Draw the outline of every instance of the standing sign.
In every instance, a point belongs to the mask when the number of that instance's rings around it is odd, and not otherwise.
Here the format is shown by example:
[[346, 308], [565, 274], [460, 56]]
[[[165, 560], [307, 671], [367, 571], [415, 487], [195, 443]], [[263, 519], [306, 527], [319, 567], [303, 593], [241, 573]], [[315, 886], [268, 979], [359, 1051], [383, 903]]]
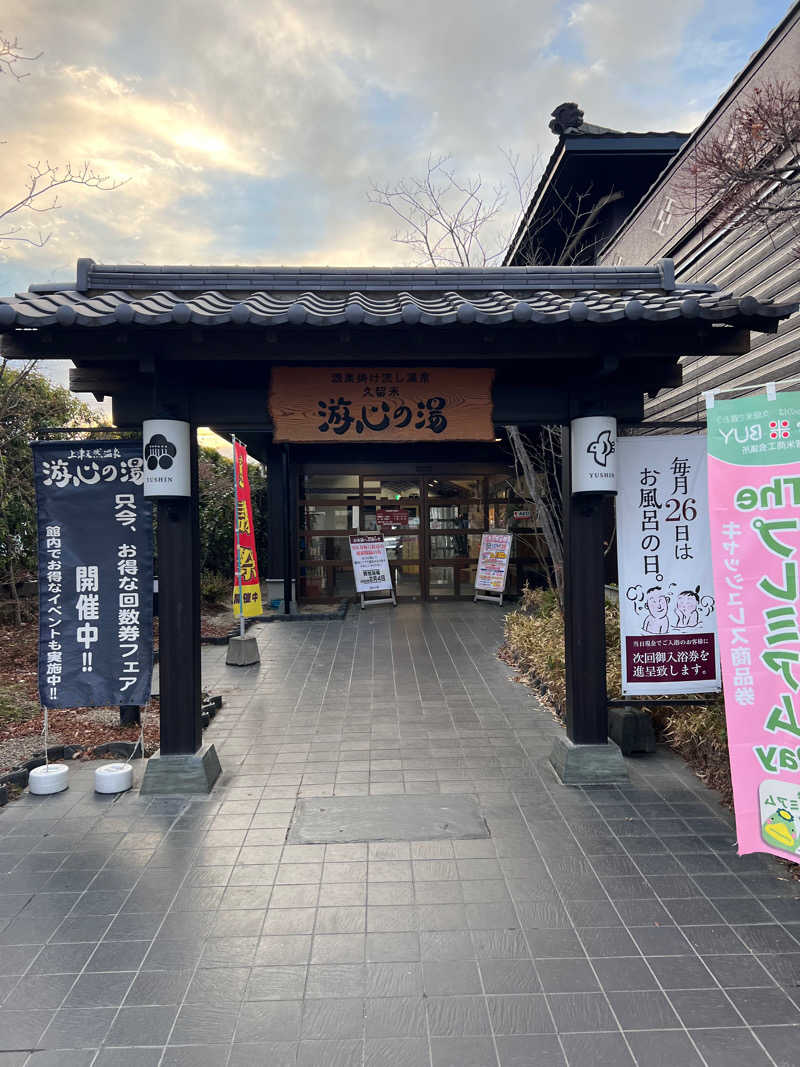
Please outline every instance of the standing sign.
[[350, 535], [349, 540], [355, 580], [356, 591], [360, 593], [383, 591], [393, 588], [383, 535], [379, 533]]
[[269, 407], [274, 426], [274, 440], [322, 445], [340, 442], [421, 442], [494, 440], [491, 391], [494, 371], [489, 368], [417, 367], [380, 368], [275, 366], [271, 373]]
[[511, 549], [512, 534], [508, 533], [490, 533], [482, 533], [480, 551], [475, 580], [475, 599], [488, 599], [480, 595], [479, 591], [483, 591], [500, 594], [500, 603], [502, 603], [502, 595], [505, 589]]
[[624, 437], [618, 441], [618, 473], [617, 518], [622, 676], [622, 694], [664, 695], [715, 692], [721, 688], [709, 532], [705, 436]]
[[33, 442], [34, 474], [37, 501], [39, 576], [39, 690], [41, 703], [48, 708], [146, 704], [149, 699], [153, 657], [152, 605], [153, 601], [153, 548], [152, 505], [143, 498], [142, 441], [105, 440], [77, 442]]
[[708, 400], [708, 470], [711, 513], [711, 540], [719, 614], [719, 627], [727, 725], [739, 854], [761, 851], [797, 858], [800, 850], [800, 630], [798, 623], [800, 588], [800, 391], [775, 395], [774, 387], [768, 396]]
[[262, 615], [262, 603], [255, 542], [253, 517], [248, 470], [247, 449], [237, 439], [234, 443], [234, 471], [235, 485], [234, 518], [235, 523], [234, 536], [235, 570], [233, 596], [233, 611], [235, 616], [252, 617]]

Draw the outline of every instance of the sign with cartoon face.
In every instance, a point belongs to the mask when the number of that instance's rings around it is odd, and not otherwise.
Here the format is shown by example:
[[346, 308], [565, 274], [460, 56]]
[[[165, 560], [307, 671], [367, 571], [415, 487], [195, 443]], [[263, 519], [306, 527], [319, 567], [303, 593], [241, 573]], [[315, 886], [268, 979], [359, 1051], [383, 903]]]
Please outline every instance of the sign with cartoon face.
[[173, 420], [144, 420], [143, 425], [143, 484], [145, 497], [178, 498], [191, 496], [190, 459], [190, 423]]
[[719, 613], [719, 642], [725, 688], [725, 707], [739, 854], [760, 851], [795, 857], [798, 853], [800, 773], [800, 398], [800, 391], [779, 393], [774, 388], [751, 397], [714, 398], [708, 409], [708, 473], [711, 510], [710, 536]]
[[592, 493], [615, 493], [617, 489], [617, 456], [616, 451], [617, 437], [616, 418], [599, 416], [574, 419], [571, 423], [571, 473], [573, 494]]
[[623, 694], [659, 695], [713, 692], [720, 689], [715, 606], [709, 539], [706, 475], [706, 445], [704, 436], [640, 436], [619, 439], [617, 514], [622, 672]]
[[770, 848], [786, 854], [794, 859], [800, 852], [800, 785], [772, 779], [765, 779], [760, 783], [758, 792], [759, 806], [759, 819], [762, 839]]

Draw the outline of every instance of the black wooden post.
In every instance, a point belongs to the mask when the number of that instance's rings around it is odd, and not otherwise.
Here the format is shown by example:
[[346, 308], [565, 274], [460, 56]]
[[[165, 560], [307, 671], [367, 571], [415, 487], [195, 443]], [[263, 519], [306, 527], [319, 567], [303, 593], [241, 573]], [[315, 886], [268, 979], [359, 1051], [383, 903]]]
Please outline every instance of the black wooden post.
[[569, 497], [566, 505], [565, 528], [565, 648], [567, 715], [567, 737], [576, 744], [605, 744], [608, 736], [605, 628], [605, 580], [603, 538], [603, 498]]
[[562, 427], [564, 547], [565, 678], [566, 686], [566, 738], [559, 737], [554, 745], [551, 762], [564, 782], [578, 784], [625, 781], [628, 776], [620, 753], [615, 744], [608, 742], [608, 718], [606, 672], [604, 525], [605, 496], [586, 494], [573, 495], [570, 430], [569, 425]]
[[199, 563], [198, 460], [196, 428], [193, 424], [190, 437], [191, 497], [158, 502], [159, 603], [160, 751], [162, 755], [194, 754], [202, 745], [200, 647], [200, 586]]
[[287, 443], [283, 448], [282, 461], [284, 496], [283, 507], [284, 529], [284, 554], [283, 563], [284, 585], [284, 615], [290, 615], [293, 597], [292, 592], [292, 571], [293, 543], [292, 532], [294, 524], [292, 520], [292, 495], [290, 483], [289, 447]]
[[141, 708], [137, 705], [120, 705], [119, 709], [120, 715], [120, 726], [127, 726], [140, 725], [141, 721]]
[[[266, 510], [267, 536], [267, 558], [264, 562], [266, 578], [285, 581], [286, 542], [290, 534], [287, 528], [286, 501], [288, 490], [285, 467], [285, 451], [283, 446], [270, 444], [266, 451], [267, 479], [267, 506]], [[272, 596], [276, 595], [273, 588]]]

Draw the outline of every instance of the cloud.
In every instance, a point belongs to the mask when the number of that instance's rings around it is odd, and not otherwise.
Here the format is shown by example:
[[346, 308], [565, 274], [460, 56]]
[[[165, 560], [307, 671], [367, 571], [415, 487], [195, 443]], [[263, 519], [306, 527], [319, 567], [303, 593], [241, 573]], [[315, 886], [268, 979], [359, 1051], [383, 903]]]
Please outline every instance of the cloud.
[[593, 0], [565, 6], [553, 0], [496, 0], [490, 7], [473, 0], [407, 0], [401, 5], [382, 0], [125, 0], [108, 7], [52, 4], [52, 0], [5, 0], [3, 22], [31, 51], [45, 50], [24, 81], [0, 80], [0, 189], [6, 202], [23, 188], [27, 160], [92, 160], [98, 171], [129, 182], [112, 193], [67, 188], [59, 211], [22, 220], [52, 234], [43, 250], [13, 243], [0, 252], [0, 290], [6, 292], [52, 278], [70, 279], [79, 254], [107, 262], [394, 263], [408, 261], [404, 248], [392, 243], [393, 219], [365, 199], [371, 179], [391, 181], [422, 170], [427, 155], [451, 153], [463, 173], [481, 172], [488, 184], [503, 180], [505, 168], [499, 146], [549, 155], [554, 142], [546, 127], [551, 110], [563, 100], [576, 99], [592, 122], [624, 129], [684, 128], [698, 119], [782, 12], [783, 0], [672, 0]]

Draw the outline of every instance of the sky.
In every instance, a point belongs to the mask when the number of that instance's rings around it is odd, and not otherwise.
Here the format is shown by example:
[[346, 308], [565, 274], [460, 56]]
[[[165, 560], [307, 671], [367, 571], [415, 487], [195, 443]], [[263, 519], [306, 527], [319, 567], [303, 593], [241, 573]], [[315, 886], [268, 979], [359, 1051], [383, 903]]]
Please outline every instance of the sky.
[[504, 149], [544, 162], [556, 143], [546, 124], [554, 106], [572, 99], [584, 109], [586, 121], [619, 129], [691, 130], [787, 10], [787, 0], [592, 0], [572, 4], [551, 0], [345, 0], [121, 0], [105, 5], [72, 4], [64, 0], [3, 0], [0, 31], [40, 59], [21, 66], [25, 79], [0, 76], [0, 211], [21, 196], [30, 162], [90, 161], [96, 171], [124, 184], [112, 192], [67, 187], [56, 211], [17, 217], [23, 235], [50, 235], [41, 249], [19, 241], [0, 243], [0, 293], [7, 294], [37, 282], [74, 280], [79, 255], [107, 263], [384, 265], [416, 262], [408, 248], [392, 241], [395, 224], [388, 211], [367, 202], [370, 186], [424, 173], [427, 156], [450, 155], [460, 175], [482, 175], [488, 187], [508, 179]]
[[4, 0], [1, 30], [40, 59], [19, 67], [29, 75], [20, 81], [0, 76], [0, 211], [23, 192], [28, 162], [83, 162], [124, 185], [112, 192], [67, 187], [57, 211], [17, 219], [24, 234], [50, 234], [43, 249], [17, 241], [0, 246], [0, 293], [25, 289], [30, 282], [73, 279], [79, 255], [108, 263], [195, 263], [381, 265], [413, 262], [409, 249], [393, 242], [394, 220], [366, 198], [371, 185], [423, 173], [427, 156], [450, 155], [460, 174], [484, 176], [488, 187], [507, 178], [503, 150], [546, 159], [556, 142], [546, 127], [553, 107], [565, 100], [577, 100], [589, 122], [621, 129], [692, 129], [787, 9], [786, 0], [589, 0], [571, 5], [551, 0], [297, 0], [168, 0], [122, 0], [112, 5], [74, 5], [62, 0]]

